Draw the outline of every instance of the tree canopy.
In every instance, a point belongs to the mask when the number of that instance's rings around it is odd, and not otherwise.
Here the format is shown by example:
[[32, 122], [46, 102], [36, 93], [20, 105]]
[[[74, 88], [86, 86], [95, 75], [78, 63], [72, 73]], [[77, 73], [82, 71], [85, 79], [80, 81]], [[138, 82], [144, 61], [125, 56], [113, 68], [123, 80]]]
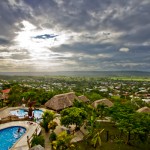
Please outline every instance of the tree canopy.
[[83, 122], [86, 118], [87, 114], [85, 110], [83, 108], [71, 107], [73, 108], [68, 108], [63, 110], [62, 112], [61, 110], [61, 124], [67, 126], [73, 124], [74, 124], [79, 127], [81, 126]]

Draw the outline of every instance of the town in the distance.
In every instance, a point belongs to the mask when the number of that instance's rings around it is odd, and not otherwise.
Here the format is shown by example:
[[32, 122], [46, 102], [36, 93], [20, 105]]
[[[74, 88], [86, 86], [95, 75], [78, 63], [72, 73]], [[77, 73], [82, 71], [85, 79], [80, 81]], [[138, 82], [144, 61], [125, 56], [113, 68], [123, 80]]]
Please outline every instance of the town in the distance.
[[[34, 150], [36, 148], [58, 150], [82, 150], [86, 149], [91, 150], [98, 149], [107, 150], [115, 149], [128, 150], [140, 150], [142, 149], [147, 150], [150, 146], [150, 80], [149, 76], [144, 77], [136, 76], [110, 76], [106, 77], [90, 76], [30, 76], [10, 76], [0, 75], [0, 142], [4, 141], [0, 150], [21, 148]], [[13, 135], [10, 137], [9, 132]], [[10, 138], [9, 142], [6, 139]]]

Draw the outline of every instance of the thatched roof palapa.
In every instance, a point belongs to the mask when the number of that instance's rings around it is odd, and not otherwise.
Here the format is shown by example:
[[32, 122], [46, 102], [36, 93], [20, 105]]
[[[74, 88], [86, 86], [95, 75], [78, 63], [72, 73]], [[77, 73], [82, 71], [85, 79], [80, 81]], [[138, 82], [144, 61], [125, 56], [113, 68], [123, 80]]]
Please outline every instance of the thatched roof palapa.
[[137, 110], [137, 112], [143, 113], [141, 112], [146, 113], [150, 113], [150, 108], [145, 106], [146, 107], [143, 107]]
[[58, 111], [68, 107], [72, 106], [75, 99], [79, 99], [78, 98], [75, 94], [75, 92], [70, 92], [68, 93], [56, 95], [49, 100], [45, 103], [45, 106], [51, 109]]
[[100, 99], [102, 100], [97, 100], [92, 103], [92, 106], [96, 108], [98, 106], [96, 105], [102, 104], [107, 105], [105, 106], [112, 107], [114, 105], [110, 100], [106, 99]]

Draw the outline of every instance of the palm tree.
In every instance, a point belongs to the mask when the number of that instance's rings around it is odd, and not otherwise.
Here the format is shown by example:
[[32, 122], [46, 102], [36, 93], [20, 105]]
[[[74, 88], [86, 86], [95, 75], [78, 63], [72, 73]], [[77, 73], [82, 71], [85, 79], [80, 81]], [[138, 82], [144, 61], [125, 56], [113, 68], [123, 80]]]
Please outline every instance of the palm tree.
[[107, 106], [103, 104], [98, 104], [96, 109], [101, 119], [102, 118], [103, 118], [104, 115], [105, 117], [107, 110], [108, 106]]
[[102, 145], [101, 139], [101, 135], [104, 130], [103, 128], [102, 130], [98, 130], [98, 132], [96, 129], [95, 134], [92, 138], [91, 142], [95, 148], [97, 144], [100, 146]]
[[51, 121], [53, 121], [54, 117], [54, 113], [51, 111], [45, 111], [42, 117], [43, 121], [42, 120], [41, 125], [45, 130], [47, 133], [49, 131], [49, 127], [48, 126]]
[[85, 140], [91, 140], [91, 144], [95, 147], [100, 146], [102, 145], [101, 136], [101, 135], [104, 130], [104, 129], [95, 128], [92, 132], [92, 130], [85, 136]]
[[101, 129], [100, 127], [100, 123], [98, 122], [97, 121], [96, 112], [94, 111], [93, 110], [92, 115], [89, 119], [88, 122], [87, 130], [88, 128], [88, 133], [89, 134], [85, 135], [84, 139], [86, 140], [90, 140], [92, 145], [95, 147], [99, 145], [100, 147], [101, 145], [101, 135], [104, 130], [105, 129]]

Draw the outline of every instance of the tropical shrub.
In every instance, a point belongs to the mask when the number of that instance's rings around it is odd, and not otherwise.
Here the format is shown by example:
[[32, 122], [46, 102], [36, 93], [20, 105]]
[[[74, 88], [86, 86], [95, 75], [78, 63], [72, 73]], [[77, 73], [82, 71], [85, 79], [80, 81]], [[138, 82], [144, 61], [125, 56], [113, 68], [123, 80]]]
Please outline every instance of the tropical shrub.
[[31, 145], [32, 147], [36, 145], [40, 145], [44, 147], [46, 147], [44, 145], [45, 141], [43, 136], [41, 134], [40, 136], [34, 135], [33, 140], [32, 138]]

